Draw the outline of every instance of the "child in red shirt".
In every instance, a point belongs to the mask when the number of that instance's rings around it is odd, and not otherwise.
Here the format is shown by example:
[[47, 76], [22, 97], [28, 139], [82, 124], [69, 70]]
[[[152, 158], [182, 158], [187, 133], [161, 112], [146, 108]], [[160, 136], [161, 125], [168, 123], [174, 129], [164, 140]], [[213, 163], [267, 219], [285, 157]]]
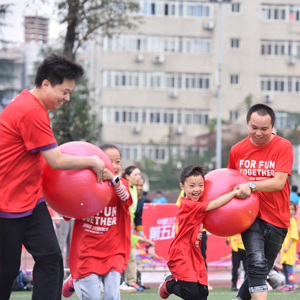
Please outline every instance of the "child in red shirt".
[[185, 192], [186, 196], [181, 198], [181, 203], [176, 217], [178, 224], [178, 233], [170, 246], [169, 253], [168, 266], [171, 272], [166, 274], [159, 288], [159, 294], [162, 299], [167, 299], [170, 294], [174, 294], [183, 299], [199, 299], [203, 300], [207, 299], [208, 293], [207, 273], [204, 260], [201, 254], [201, 245], [203, 225], [203, 221], [206, 211], [218, 208], [230, 201], [238, 192], [236, 189], [209, 202], [200, 202], [200, 199], [204, 192], [204, 170], [203, 166], [191, 165], [182, 170], [180, 175], [181, 179], [180, 185], [181, 189]]
[[76, 219], [74, 225], [69, 256], [69, 263], [71, 274], [69, 278], [65, 281], [62, 292], [64, 297], [69, 297], [73, 294], [74, 290], [80, 300], [101, 299], [101, 288], [102, 282], [104, 289], [104, 299], [119, 300], [120, 296], [119, 286], [121, 274], [127, 266], [131, 247], [131, 220], [129, 208], [132, 204], [132, 198], [129, 189], [128, 181], [117, 176], [120, 172], [121, 168], [121, 153], [117, 147], [111, 144], [102, 144], [100, 147], [112, 162], [115, 173], [114, 175], [107, 169], [103, 170], [102, 180], [109, 180], [114, 188], [114, 193], [108, 205], [100, 212], [93, 216], [83, 219]]

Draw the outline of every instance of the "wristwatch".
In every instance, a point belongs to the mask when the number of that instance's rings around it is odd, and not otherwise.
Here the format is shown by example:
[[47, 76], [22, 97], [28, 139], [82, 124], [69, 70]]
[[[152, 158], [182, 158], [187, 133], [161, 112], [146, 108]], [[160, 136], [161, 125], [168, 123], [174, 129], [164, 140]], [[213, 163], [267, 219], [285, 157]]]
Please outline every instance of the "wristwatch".
[[251, 193], [252, 192], [256, 191], [256, 184], [253, 182], [248, 183], [250, 184]]
[[115, 176], [113, 180], [110, 181], [110, 183], [114, 186], [118, 184], [120, 180], [118, 176]]

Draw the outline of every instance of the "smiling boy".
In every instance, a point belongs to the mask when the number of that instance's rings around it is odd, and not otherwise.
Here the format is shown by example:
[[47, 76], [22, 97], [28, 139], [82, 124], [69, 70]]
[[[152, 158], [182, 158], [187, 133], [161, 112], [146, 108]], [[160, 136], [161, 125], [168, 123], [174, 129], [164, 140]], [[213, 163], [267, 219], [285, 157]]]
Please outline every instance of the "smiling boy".
[[169, 250], [168, 266], [172, 274], [166, 273], [158, 291], [161, 298], [167, 299], [170, 294], [174, 294], [183, 299], [197, 299], [206, 300], [209, 292], [208, 291], [207, 273], [204, 260], [201, 253], [201, 247], [203, 223], [205, 212], [220, 207], [230, 201], [238, 192], [237, 190], [233, 191], [221, 196], [216, 199], [209, 202], [200, 202], [200, 199], [204, 192], [205, 181], [204, 176], [204, 170], [203, 166], [191, 165], [182, 170], [180, 175], [181, 179], [180, 184], [181, 189], [185, 192], [186, 196], [181, 198], [181, 203], [176, 217], [178, 225], [178, 233], [172, 243]]

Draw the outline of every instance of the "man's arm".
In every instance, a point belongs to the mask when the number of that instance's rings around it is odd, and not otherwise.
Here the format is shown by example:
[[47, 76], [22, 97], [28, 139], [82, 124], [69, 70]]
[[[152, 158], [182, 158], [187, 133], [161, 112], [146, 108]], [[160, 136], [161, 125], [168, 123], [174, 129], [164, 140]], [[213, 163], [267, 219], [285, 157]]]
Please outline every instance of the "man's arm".
[[[279, 190], [282, 190], [285, 185], [286, 182], [288, 177], [288, 173], [280, 172], [276, 172], [274, 178], [269, 179], [261, 181], [257, 181], [255, 182], [256, 186], [256, 191], [267, 192], [271, 192]], [[236, 186], [235, 186], [234, 190], [239, 190], [239, 192], [236, 197], [241, 198], [248, 198], [251, 193], [251, 191], [249, 183], [243, 183], [245, 184], [240, 184]]]
[[57, 170], [57, 169], [62, 170], [73, 170], [77, 169], [90, 168], [96, 173], [97, 177], [97, 182], [102, 182], [102, 173], [105, 167], [103, 162], [97, 155], [91, 156], [86, 156], [80, 157], [64, 154], [63, 155], [57, 147], [47, 150], [41, 152], [46, 161], [52, 169]]

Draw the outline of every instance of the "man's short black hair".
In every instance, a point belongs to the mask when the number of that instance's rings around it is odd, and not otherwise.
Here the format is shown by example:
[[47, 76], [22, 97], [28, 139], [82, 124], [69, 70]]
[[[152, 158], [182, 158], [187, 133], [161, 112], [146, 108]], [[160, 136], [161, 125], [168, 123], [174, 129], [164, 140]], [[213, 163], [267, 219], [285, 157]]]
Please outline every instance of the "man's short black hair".
[[35, 79], [35, 86], [39, 88], [41, 87], [43, 81], [46, 79], [49, 81], [52, 87], [56, 86], [58, 84], [63, 84], [64, 79], [75, 80], [79, 79], [84, 73], [83, 68], [77, 64], [72, 62], [62, 55], [55, 53], [50, 53], [39, 66], [37, 72]]
[[271, 119], [272, 128], [273, 126], [274, 128], [276, 118], [275, 114], [272, 108], [264, 104], [259, 103], [259, 104], [252, 105], [248, 111], [246, 119], [247, 120], [247, 124], [249, 123], [252, 113], [256, 112], [258, 115], [263, 116], [270, 115]]
[[205, 176], [204, 175], [205, 168], [203, 166], [199, 165], [190, 165], [184, 168], [183, 168], [180, 174], [180, 182], [183, 184], [188, 177], [193, 176], [202, 176], [204, 180]]

